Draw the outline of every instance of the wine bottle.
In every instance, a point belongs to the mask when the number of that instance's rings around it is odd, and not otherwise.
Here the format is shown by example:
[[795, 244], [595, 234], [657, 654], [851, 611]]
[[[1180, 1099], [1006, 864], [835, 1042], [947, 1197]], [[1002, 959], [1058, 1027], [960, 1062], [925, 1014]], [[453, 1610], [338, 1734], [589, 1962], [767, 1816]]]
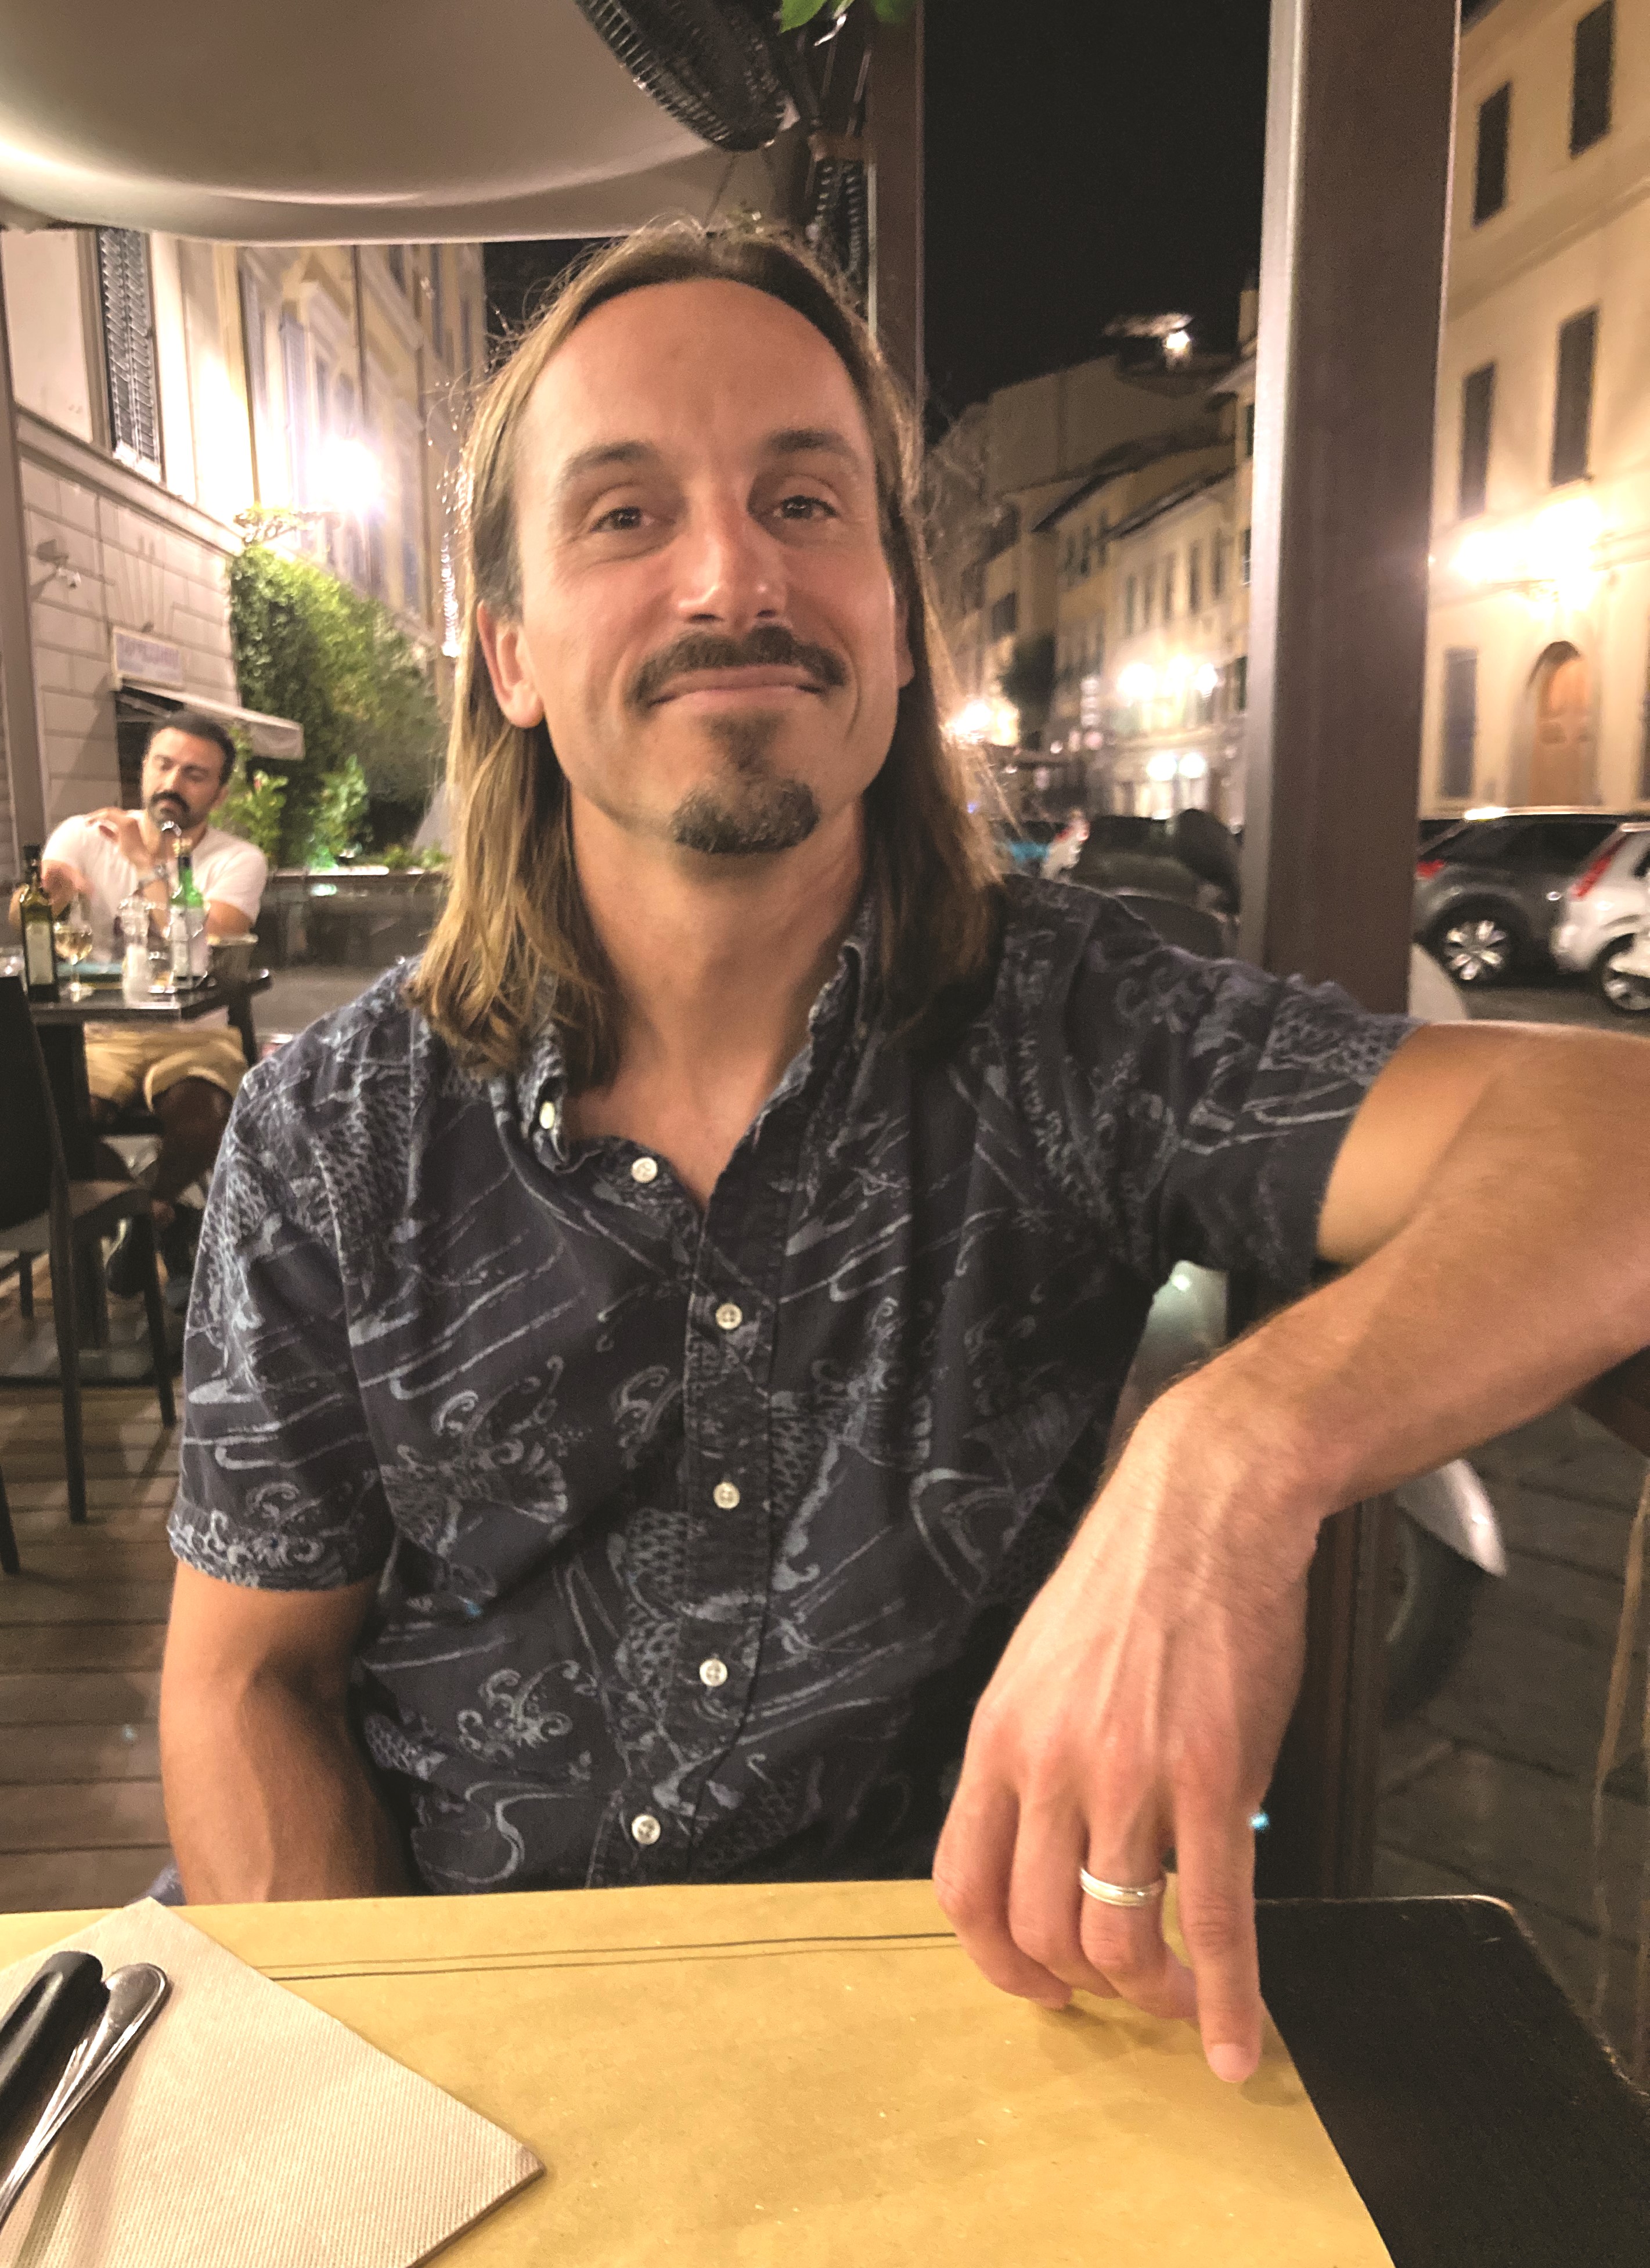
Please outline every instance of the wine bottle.
[[58, 972], [53, 909], [41, 879], [41, 848], [37, 844], [24, 845], [26, 877], [18, 900], [23, 942], [25, 977], [28, 999], [35, 1004], [57, 1002], [59, 996]]
[[170, 935], [173, 983], [197, 981], [208, 973], [210, 946], [206, 933], [206, 908], [193, 873], [192, 853], [187, 846], [180, 846], [177, 858], [177, 878], [171, 902]]

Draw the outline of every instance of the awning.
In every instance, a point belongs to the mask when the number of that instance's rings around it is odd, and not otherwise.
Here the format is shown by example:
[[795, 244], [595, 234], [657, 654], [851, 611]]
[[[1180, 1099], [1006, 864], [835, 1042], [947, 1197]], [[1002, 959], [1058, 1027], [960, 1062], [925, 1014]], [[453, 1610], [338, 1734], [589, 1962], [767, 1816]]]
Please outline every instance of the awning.
[[303, 760], [305, 747], [303, 728], [299, 723], [149, 681], [121, 672], [116, 678], [116, 698], [156, 722], [164, 722], [167, 715], [185, 707], [203, 712], [244, 733], [254, 756], [267, 762], [295, 763]]
[[408, 8], [337, 6], [337, 0], [288, 0], [282, 8], [224, 8], [220, 0], [174, 0], [137, 30], [127, 0], [84, 0], [70, 10], [0, 10], [0, 218], [110, 225], [240, 242], [383, 241], [597, 235], [619, 232], [659, 211], [771, 203], [763, 158], [731, 158], [669, 116], [635, 81], [570, 0], [425, 0]]

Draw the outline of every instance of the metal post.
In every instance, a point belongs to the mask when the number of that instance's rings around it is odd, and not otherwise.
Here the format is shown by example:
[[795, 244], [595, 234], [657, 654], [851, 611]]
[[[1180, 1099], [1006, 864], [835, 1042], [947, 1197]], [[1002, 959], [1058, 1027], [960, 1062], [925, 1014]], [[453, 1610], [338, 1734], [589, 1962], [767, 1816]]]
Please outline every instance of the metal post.
[[923, 0], [917, 0], [904, 26], [877, 25], [867, 94], [871, 256], [870, 320], [880, 346], [920, 411], [924, 400], [924, 46]]
[[4, 740], [9, 775], [11, 807], [18, 857], [24, 842], [43, 842], [48, 833], [36, 694], [26, 516], [22, 491], [17, 419], [4, 285], [0, 283], [0, 691], [4, 699]]
[[[1274, 970], [1338, 980], [1371, 1008], [1401, 1009], [1406, 998], [1425, 654], [1435, 399], [1448, 203], [1456, 36], [1455, 0], [1273, 0], [1258, 349], [1243, 885], [1245, 954]], [[1373, 1843], [1380, 1690], [1383, 1513], [1363, 1506], [1328, 1523], [1313, 1573], [1307, 1675], [1269, 1804], [1275, 1827], [1261, 1844], [1262, 1886], [1271, 1894], [1344, 1894], [1366, 1887]]]

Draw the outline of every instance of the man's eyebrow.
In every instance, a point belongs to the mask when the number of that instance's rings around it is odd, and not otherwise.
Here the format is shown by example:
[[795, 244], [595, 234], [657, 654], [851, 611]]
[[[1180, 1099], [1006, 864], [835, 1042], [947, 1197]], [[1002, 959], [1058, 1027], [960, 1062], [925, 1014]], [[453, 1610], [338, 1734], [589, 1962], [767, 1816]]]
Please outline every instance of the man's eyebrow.
[[556, 493], [563, 493], [593, 473], [658, 461], [658, 451], [642, 441], [625, 441], [590, 446], [573, 453], [560, 468], [556, 479]]
[[827, 453], [839, 456], [863, 468], [866, 463], [865, 452], [836, 428], [801, 426], [780, 429], [770, 436], [765, 445], [766, 453], [777, 457], [811, 453]]

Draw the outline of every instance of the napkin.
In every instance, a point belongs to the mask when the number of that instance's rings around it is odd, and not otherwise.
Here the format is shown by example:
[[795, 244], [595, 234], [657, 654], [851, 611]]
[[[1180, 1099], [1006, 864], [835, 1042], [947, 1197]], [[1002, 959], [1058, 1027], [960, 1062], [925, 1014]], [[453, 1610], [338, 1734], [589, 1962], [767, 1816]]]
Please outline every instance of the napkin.
[[[145, 1900], [80, 1930], [63, 1945], [96, 1954], [107, 1970], [130, 1961], [151, 1961], [169, 1975], [172, 1995], [110, 2090], [63, 2134], [0, 2235], [0, 2268], [413, 2268], [543, 2170], [539, 2160], [511, 2136], [243, 1962], [169, 1910]], [[0, 2008], [9, 2005], [41, 1963], [43, 1952], [0, 1971]]]

